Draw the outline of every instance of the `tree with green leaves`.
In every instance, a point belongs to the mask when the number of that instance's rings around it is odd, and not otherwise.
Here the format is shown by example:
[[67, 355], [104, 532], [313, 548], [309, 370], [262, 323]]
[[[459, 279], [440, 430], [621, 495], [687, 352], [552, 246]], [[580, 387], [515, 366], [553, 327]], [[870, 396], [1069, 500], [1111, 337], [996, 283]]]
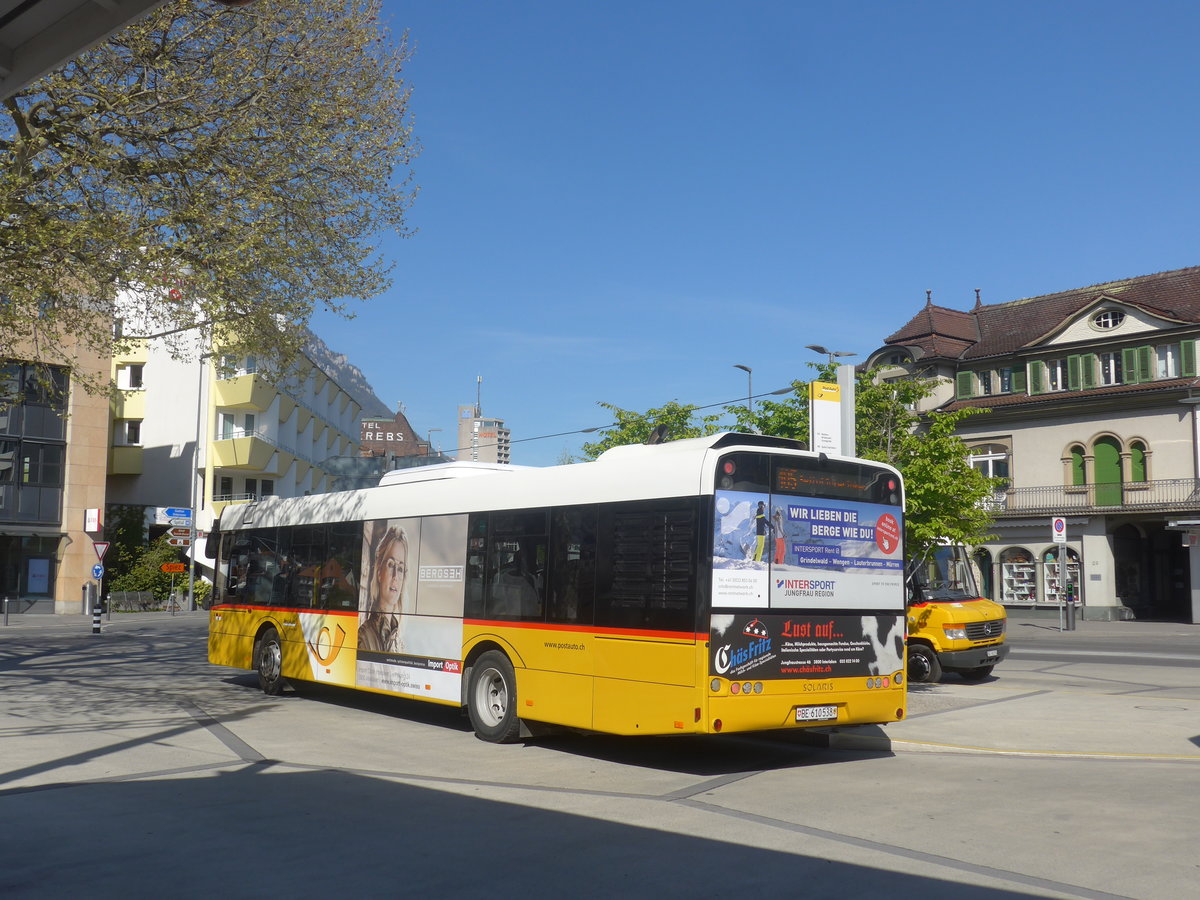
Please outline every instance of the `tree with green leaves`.
[[186, 590], [186, 576], [172, 575], [162, 571], [162, 564], [181, 562], [180, 550], [169, 545], [165, 536], [151, 544], [140, 548], [133, 553], [126, 571], [108, 581], [107, 586], [110, 591], [148, 591], [154, 594], [156, 600], [165, 604], [173, 588]]
[[[984, 503], [994, 492], [994, 480], [970, 466], [967, 449], [956, 433], [958, 423], [981, 410], [914, 412], [920, 401], [933, 393], [934, 381], [917, 378], [886, 382], [877, 379], [877, 370], [859, 370], [855, 381], [856, 455], [896, 466], [904, 478], [906, 491], [906, 548], [910, 559], [921, 559], [942, 540], [970, 545], [986, 541], [993, 518]], [[601, 403], [618, 414], [618, 421], [599, 443], [583, 445], [590, 458], [614, 445], [642, 442], [658, 422], [668, 423], [668, 439], [714, 433], [720, 416], [694, 417], [695, 407], [674, 403], [639, 414]], [[809, 441], [808, 382], [794, 381], [792, 393], [779, 400], [761, 400], [751, 412], [747, 405], [726, 407], [736, 422], [735, 429]], [[836, 367], [810, 363], [815, 372], [815, 380], [836, 381]]]
[[586, 459], [592, 460], [609, 448], [621, 445], [645, 443], [658, 428], [658, 442], [703, 436], [717, 432], [720, 415], [696, 416], [698, 406], [684, 405], [672, 400], [662, 406], [639, 413], [623, 409], [611, 404], [602, 402], [598, 405], [612, 413], [615, 419], [613, 424], [601, 429], [602, 439], [593, 443], [584, 443], [581, 448]]
[[114, 349], [113, 319], [118, 298], [137, 297], [140, 334], [216, 330], [226, 353], [290, 361], [303, 344], [307, 320], [318, 306], [349, 315], [347, 300], [375, 297], [391, 279], [376, 244], [383, 231], [408, 234], [405, 216], [414, 196], [409, 166], [418, 149], [408, 116], [409, 91], [400, 74], [410, 52], [404, 39], [393, 41], [379, 22], [380, 0], [272, 0], [235, 8], [190, 0], [173, 0], [0, 104], [0, 358], [74, 345], [106, 355]]

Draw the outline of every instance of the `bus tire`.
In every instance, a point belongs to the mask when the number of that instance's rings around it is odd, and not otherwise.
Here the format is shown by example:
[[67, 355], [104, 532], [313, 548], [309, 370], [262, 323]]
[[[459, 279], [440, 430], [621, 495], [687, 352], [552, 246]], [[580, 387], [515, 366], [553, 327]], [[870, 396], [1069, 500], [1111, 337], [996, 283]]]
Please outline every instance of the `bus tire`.
[[474, 731], [481, 740], [497, 743], [508, 743], [517, 739], [520, 729], [520, 722], [517, 713], [517, 699], [515, 674], [513, 666], [505, 654], [495, 649], [482, 654], [472, 665], [467, 699], [468, 713]]
[[959, 673], [963, 679], [971, 682], [980, 681], [987, 677], [992, 673], [994, 666], [990, 665], [982, 666], [960, 670]]
[[915, 683], [935, 683], [942, 677], [942, 668], [935, 652], [925, 644], [913, 643], [908, 648], [907, 674], [910, 682]]
[[277, 695], [282, 692], [284, 681], [282, 674], [282, 646], [278, 632], [273, 628], [267, 628], [256, 641], [254, 652], [254, 666], [258, 676], [260, 688], [268, 695]]

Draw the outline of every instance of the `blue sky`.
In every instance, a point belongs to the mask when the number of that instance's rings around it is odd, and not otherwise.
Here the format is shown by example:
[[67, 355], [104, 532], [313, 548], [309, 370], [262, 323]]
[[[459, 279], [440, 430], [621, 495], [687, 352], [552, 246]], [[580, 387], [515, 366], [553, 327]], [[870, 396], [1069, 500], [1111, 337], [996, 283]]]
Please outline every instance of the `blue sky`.
[[385, 404], [403, 403], [413, 428], [447, 450], [455, 448], [456, 406], [473, 402], [481, 374], [483, 413], [503, 418], [514, 433], [513, 462], [548, 466], [577, 451], [587, 434], [528, 440], [610, 423], [599, 400], [640, 411], [673, 400], [701, 405], [744, 402], [750, 365], [756, 395], [812, 376], [810, 343], [866, 355], [919, 310], [929, 289], [936, 304], [969, 310], [978, 287], [989, 304], [1200, 263], [1197, 202], [1200, 4], [1181, 2], [705, 2], [384, 0], [390, 28], [408, 31], [416, 52], [407, 72], [421, 154], [413, 166], [421, 190], [410, 216], [417, 235], [384, 243], [396, 266], [392, 290], [362, 305], [352, 322], [318, 314], [313, 328], [361, 368]]

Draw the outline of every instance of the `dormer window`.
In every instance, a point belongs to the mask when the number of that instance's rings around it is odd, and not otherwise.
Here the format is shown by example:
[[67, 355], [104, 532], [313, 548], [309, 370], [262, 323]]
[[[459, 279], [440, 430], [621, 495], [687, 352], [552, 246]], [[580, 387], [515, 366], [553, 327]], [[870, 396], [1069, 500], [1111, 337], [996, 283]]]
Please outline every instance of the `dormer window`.
[[1100, 330], [1110, 330], [1116, 328], [1123, 322], [1125, 315], [1122, 311], [1110, 309], [1099, 312], [1092, 319], [1092, 323], [1094, 327]]

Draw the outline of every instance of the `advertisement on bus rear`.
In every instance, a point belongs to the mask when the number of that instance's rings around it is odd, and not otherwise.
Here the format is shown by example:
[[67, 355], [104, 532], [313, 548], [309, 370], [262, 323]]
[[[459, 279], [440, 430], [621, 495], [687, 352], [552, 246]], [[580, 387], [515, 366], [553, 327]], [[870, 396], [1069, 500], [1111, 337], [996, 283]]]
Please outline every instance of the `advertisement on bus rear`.
[[784, 678], [811, 679], [877, 675], [891, 675], [904, 668], [904, 615], [713, 614], [711, 622], [710, 645], [710, 675], [735, 680], [759, 680]]
[[901, 511], [898, 507], [864, 502], [725, 490], [716, 491], [713, 556], [713, 607], [789, 609], [837, 608], [871, 610], [904, 608]]

